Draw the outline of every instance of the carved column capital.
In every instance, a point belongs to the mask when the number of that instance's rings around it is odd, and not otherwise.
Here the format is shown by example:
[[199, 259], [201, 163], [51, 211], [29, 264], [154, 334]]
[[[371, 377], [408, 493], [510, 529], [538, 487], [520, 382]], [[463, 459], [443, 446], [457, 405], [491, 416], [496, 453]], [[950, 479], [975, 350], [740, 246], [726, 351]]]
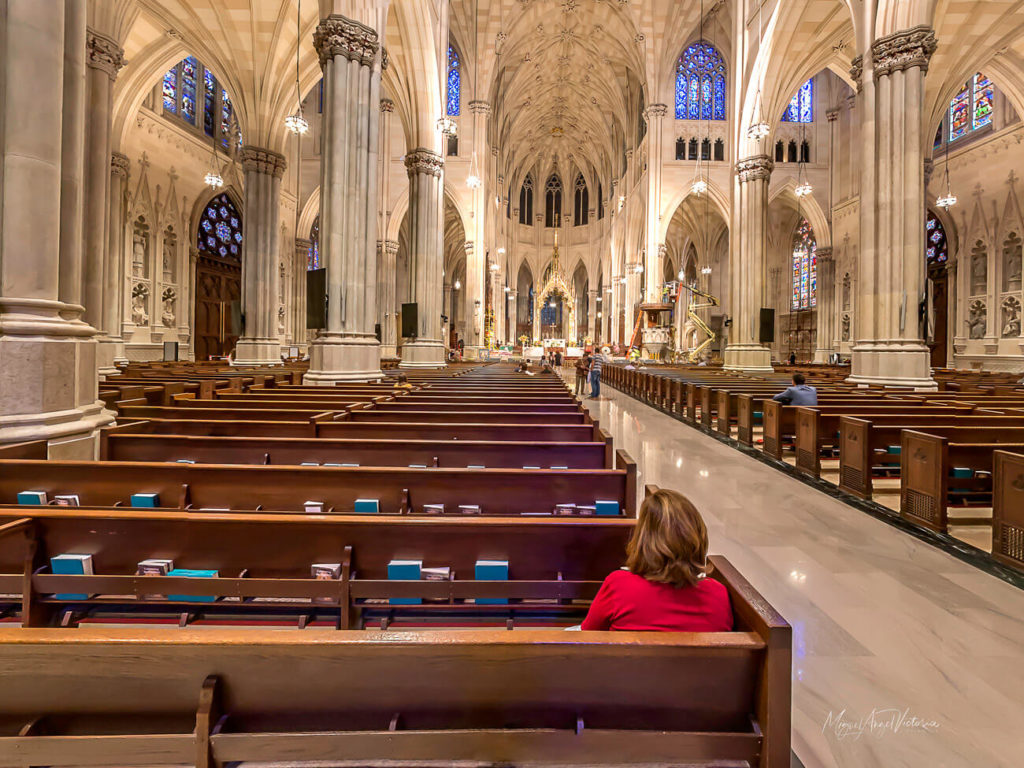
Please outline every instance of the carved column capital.
[[736, 164], [736, 171], [739, 177], [741, 183], [758, 180], [769, 180], [774, 167], [774, 163], [768, 155], [761, 154], [742, 159]]
[[863, 64], [863, 55], [859, 55], [851, 61], [850, 74], [855, 83], [857, 92], [860, 92], [862, 88]]
[[399, 249], [399, 242], [394, 240], [384, 240], [384, 248], [386, 253], [391, 256], [396, 256]]
[[472, 256], [474, 252], [474, 242], [466, 240], [464, 244], [464, 250], [467, 256]]
[[491, 106], [488, 102], [481, 100], [474, 100], [469, 102], [469, 108], [472, 113], [477, 114], [482, 114], [486, 115], [491, 113]]
[[667, 253], [667, 245], [664, 243], [662, 243], [657, 246], [657, 252], [660, 258], [664, 258]]
[[350, 61], [357, 61], [366, 66], [373, 67], [381, 47], [377, 32], [368, 26], [340, 15], [333, 14], [321, 20], [314, 32], [313, 43], [319, 57], [321, 68], [325, 67], [326, 61], [342, 55]]
[[818, 247], [815, 252], [818, 263], [821, 264], [825, 262], [834, 262], [833, 255], [833, 248], [829, 247]]
[[831, 123], [835, 122], [839, 116], [839, 109], [831, 109], [826, 112], [826, 117], [828, 122]]
[[116, 175], [124, 179], [128, 178], [130, 167], [130, 162], [128, 157], [121, 153], [114, 151], [111, 155], [111, 172]]
[[394, 103], [391, 99], [385, 98], [380, 99], [380, 111], [383, 113], [393, 113], [395, 107]]
[[307, 239], [301, 238], [295, 238], [295, 249], [297, 253], [301, 253], [303, 254], [309, 251], [312, 247], [312, 241]]
[[924, 186], [927, 187], [930, 182], [934, 169], [934, 163], [933, 159], [929, 158], [924, 160], [923, 165]]
[[281, 178], [287, 166], [286, 158], [281, 154], [262, 148], [247, 145], [241, 149], [240, 158], [245, 172], [254, 172], [264, 174], [271, 174], [276, 178]]
[[432, 175], [438, 178], [442, 176], [444, 165], [444, 160], [442, 156], [432, 151], [422, 148], [418, 148], [406, 154], [405, 163], [409, 176], [416, 174], [427, 174]]
[[111, 80], [115, 79], [119, 70], [125, 63], [123, 50], [116, 40], [90, 29], [87, 32], [87, 63], [89, 67], [103, 71], [109, 76]]
[[659, 104], [651, 104], [646, 111], [645, 114], [649, 122], [654, 118], [662, 118], [667, 114], [668, 110], [667, 105], [658, 103]]
[[876, 40], [872, 45], [873, 76], [876, 80], [882, 76], [914, 67], [927, 71], [929, 61], [937, 46], [934, 30], [926, 25], [920, 25], [907, 30], [903, 30]]

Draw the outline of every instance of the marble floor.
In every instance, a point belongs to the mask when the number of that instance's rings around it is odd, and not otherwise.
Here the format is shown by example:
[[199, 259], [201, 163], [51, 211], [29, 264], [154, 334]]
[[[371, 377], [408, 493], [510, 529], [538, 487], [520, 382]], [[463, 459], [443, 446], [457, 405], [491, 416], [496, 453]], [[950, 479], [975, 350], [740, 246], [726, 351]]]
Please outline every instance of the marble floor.
[[726, 555], [793, 626], [793, 750], [807, 768], [1019, 768], [1024, 765], [1024, 592], [814, 489], [612, 389], [604, 387], [600, 401], [583, 401], [616, 442], [638, 462], [638, 487], [650, 482], [686, 493], [702, 512], [709, 527], [712, 553]]

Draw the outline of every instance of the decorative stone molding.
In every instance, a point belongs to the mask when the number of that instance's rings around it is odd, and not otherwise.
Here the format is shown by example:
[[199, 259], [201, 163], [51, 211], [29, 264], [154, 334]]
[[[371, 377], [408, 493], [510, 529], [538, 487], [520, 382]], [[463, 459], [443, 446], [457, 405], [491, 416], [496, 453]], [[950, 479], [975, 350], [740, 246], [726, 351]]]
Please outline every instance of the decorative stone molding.
[[469, 102], [468, 106], [471, 112], [475, 114], [482, 114], [486, 115], [491, 113], [491, 106], [488, 102], [481, 100], [474, 100]]
[[241, 149], [240, 157], [245, 172], [254, 172], [262, 174], [271, 174], [276, 178], [281, 178], [287, 166], [286, 158], [281, 154], [262, 148], [247, 145]]
[[774, 163], [770, 156], [762, 154], [742, 159], [736, 164], [736, 171], [741, 183], [758, 180], [769, 180], [774, 167]]
[[361, 65], [373, 67], [377, 54], [381, 47], [377, 32], [369, 27], [340, 15], [333, 14], [321, 20], [314, 33], [313, 42], [323, 69], [327, 61], [340, 55], [351, 61], [358, 61]]
[[295, 246], [296, 252], [303, 253], [308, 252], [312, 246], [312, 242], [310, 240], [301, 238], [295, 238]]
[[645, 112], [648, 122], [653, 118], [662, 118], [668, 113], [668, 107], [664, 104], [651, 104]]
[[872, 46], [873, 75], [876, 80], [882, 76], [914, 67], [920, 67], [923, 71], [927, 71], [929, 61], [937, 46], [934, 30], [928, 26], [920, 25], [907, 30], [903, 30], [876, 40]]
[[664, 243], [660, 243], [657, 248], [658, 256], [663, 259], [667, 253], [667, 245]]
[[115, 40], [103, 34], [90, 29], [87, 33], [87, 63], [89, 67], [103, 71], [109, 76], [111, 80], [115, 79], [119, 70], [125, 63], [123, 50]]
[[386, 98], [380, 99], [380, 111], [383, 113], [393, 113], [395, 106], [393, 100]]
[[399, 242], [394, 240], [384, 240], [384, 248], [387, 254], [393, 256], [397, 255], [399, 248]]
[[839, 114], [839, 109], [831, 109], [826, 112], [826, 118], [829, 123], [835, 122], [838, 118]]
[[112, 173], [122, 178], [128, 178], [130, 167], [130, 161], [128, 157], [118, 152], [113, 152], [111, 156], [111, 169]]
[[474, 243], [468, 240], [464, 242], [464, 250], [467, 256], [472, 256], [474, 252]]
[[930, 182], [934, 169], [934, 161], [929, 158], [924, 160], [923, 165], [923, 175], [925, 187], [927, 187]]
[[382, 46], [381, 51], [381, 66], [382, 72], [388, 69], [390, 64], [390, 60], [388, 52], [386, 46]]
[[857, 92], [860, 92], [862, 88], [863, 64], [863, 55], [859, 55], [851, 61], [850, 74], [856, 85]]
[[405, 163], [408, 174], [411, 176], [415, 174], [429, 174], [439, 178], [442, 176], [444, 165], [444, 160], [442, 156], [434, 152], [424, 148], [418, 148], [406, 154]]
[[830, 262], [834, 261], [833, 254], [833, 249], [830, 247], [818, 247], [815, 252], [818, 263], [820, 264], [824, 262]]

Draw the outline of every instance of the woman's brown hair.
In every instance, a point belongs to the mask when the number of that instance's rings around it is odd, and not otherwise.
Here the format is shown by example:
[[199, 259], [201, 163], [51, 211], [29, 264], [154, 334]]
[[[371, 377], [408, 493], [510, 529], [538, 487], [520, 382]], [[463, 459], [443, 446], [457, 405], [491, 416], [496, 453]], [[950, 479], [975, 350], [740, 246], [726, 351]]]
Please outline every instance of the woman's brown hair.
[[707, 561], [708, 539], [706, 526], [699, 512], [685, 496], [673, 490], [662, 489], [647, 497], [640, 508], [637, 522], [627, 548], [627, 566], [630, 571], [653, 582], [669, 584], [678, 587], [693, 586], [708, 573]]

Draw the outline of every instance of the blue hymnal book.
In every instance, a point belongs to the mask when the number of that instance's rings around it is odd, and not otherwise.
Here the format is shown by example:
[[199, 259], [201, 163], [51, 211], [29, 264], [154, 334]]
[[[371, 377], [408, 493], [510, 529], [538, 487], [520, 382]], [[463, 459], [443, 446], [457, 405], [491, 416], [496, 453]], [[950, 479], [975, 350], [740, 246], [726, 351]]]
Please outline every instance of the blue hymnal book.
[[[175, 568], [167, 573], [167, 576], [172, 577], [209, 578], [216, 578], [220, 575], [217, 570], [191, 569]], [[182, 595], [168, 595], [168, 600], [175, 601], [200, 602], [215, 602], [218, 597], [211, 595], [198, 596]]]
[[379, 499], [356, 499], [354, 505], [354, 513], [379, 513]]
[[139, 493], [131, 495], [131, 507], [139, 507], [154, 508], [159, 507], [159, 498], [158, 494], [152, 493]]
[[[508, 561], [500, 560], [478, 560], [475, 564], [475, 579], [478, 581], [508, 581], [509, 566]], [[507, 604], [508, 600], [505, 598], [478, 598], [475, 602], [479, 605], [492, 605]]]
[[597, 500], [595, 503], [595, 511], [597, 515], [618, 516], [620, 513], [619, 501], [603, 500]]
[[19, 505], [47, 505], [47, 495], [45, 491], [22, 491], [17, 494], [17, 500]]
[[[92, 555], [86, 554], [62, 554], [50, 558], [52, 574], [61, 575], [93, 575]], [[56, 598], [62, 600], [88, 600], [92, 595], [81, 593], [57, 593]]]
[[[411, 581], [417, 581], [421, 579], [422, 565], [422, 561], [416, 560], [393, 560], [388, 563], [388, 580]], [[415, 605], [422, 604], [422, 598], [390, 598], [389, 603], [395, 605]]]

